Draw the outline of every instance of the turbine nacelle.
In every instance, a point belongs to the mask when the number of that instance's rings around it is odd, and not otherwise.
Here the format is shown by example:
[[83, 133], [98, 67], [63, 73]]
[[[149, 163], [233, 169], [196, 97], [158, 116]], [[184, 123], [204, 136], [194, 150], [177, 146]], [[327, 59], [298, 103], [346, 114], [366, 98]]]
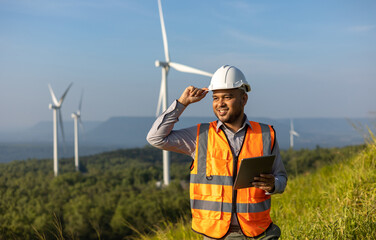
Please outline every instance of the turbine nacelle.
[[53, 104], [49, 104], [49, 109], [54, 109], [58, 110], [62, 107], [61, 106], [57, 106]]
[[155, 66], [158, 67], [166, 67], [164, 68], [169, 67], [169, 63], [167, 62], [165, 62], [157, 60], [155, 62]]
[[80, 118], [80, 113], [78, 112], [74, 113], [72, 113], [71, 116], [73, 118]]

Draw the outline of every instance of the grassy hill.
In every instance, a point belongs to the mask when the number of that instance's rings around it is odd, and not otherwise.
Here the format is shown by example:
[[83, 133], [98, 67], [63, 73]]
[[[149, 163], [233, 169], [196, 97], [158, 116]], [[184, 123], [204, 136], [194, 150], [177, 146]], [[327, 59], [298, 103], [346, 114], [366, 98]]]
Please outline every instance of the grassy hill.
[[285, 194], [274, 197], [272, 215], [276, 222], [282, 227], [283, 233], [282, 235], [283, 239], [376, 239], [376, 145], [373, 143], [360, 153], [339, 163], [323, 167], [319, 170], [312, 174], [304, 175], [299, 176], [289, 182]]
[[[308, 172], [289, 179], [286, 191], [281, 195], [273, 196], [271, 215], [276, 224], [282, 228], [282, 239], [376, 239], [376, 142], [374, 141], [361, 152], [353, 156], [346, 156], [339, 162], [322, 167], [312, 173]], [[140, 234], [138, 238], [145, 240], [168, 239], [203, 239], [200, 235], [193, 233], [190, 228], [189, 220], [182, 219], [178, 224], [166, 223], [163, 229], [159, 228], [154, 229], [154, 236]], [[342, 155], [339, 150], [338, 154]]]

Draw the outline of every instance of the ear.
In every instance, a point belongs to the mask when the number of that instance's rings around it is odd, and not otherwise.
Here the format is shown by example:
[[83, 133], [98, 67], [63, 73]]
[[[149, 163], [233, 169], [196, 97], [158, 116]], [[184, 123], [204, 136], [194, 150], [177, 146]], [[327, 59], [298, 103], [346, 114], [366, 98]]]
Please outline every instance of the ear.
[[242, 97], [243, 103], [243, 108], [246, 104], [248, 99], [248, 94], [245, 92], [244, 92]]

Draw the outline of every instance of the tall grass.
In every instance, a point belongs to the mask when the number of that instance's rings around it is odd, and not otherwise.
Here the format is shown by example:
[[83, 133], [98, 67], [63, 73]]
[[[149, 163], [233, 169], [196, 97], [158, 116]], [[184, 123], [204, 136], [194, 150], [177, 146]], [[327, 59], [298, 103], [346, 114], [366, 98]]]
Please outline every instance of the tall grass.
[[[299, 176], [289, 181], [285, 193], [273, 196], [273, 204], [271, 214], [275, 223], [281, 227], [282, 231], [281, 239], [376, 239], [376, 140], [372, 134], [372, 140], [365, 150], [355, 156], [349, 157], [340, 163], [324, 167], [313, 173]], [[137, 238], [145, 240], [150, 239], [154, 240], [159, 239], [167, 240], [178, 239], [203, 239], [191, 230], [189, 221], [182, 221], [177, 224], [166, 223], [164, 227], [155, 229], [153, 236], [141, 235]]]
[[288, 183], [288, 187], [283, 195], [276, 195], [273, 200], [272, 216], [276, 223], [282, 227], [282, 239], [376, 239], [376, 149], [376, 143], [373, 137], [373, 142], [361, 153], [342, 162], [334, 165], [324, 167], [315, 173], [305, 176], [300, 176]]
[[145, 235], [136, 231], [138, 233], [136, 237], [132, 238], [135, 240], [190, 240], [202, 240], [202, 236], [192, 231], [191, 228], [190, 224], [186, 223], [190, 221], [185, 218], [182, 218], [178, 223], [174, 224], [170, 222], [165, 222], [163, 226], [158, 227], [154, 227], [154, 229], [152, 229], [152, 234], [148, 235]]

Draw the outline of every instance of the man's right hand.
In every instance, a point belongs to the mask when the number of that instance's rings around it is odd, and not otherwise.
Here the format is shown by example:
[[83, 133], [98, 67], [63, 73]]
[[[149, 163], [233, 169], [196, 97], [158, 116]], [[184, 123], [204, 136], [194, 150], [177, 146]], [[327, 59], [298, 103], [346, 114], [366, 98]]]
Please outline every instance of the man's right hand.
[[197, 102], [204, 98], [208, 92], [209, 91], [208, 88], [202, 88], [202, 89], [194, 87], [195, 86], [190, 86], [186, 88], [178, 100], [180, 103], [186, 106], [187, 106], [192, 103]]

